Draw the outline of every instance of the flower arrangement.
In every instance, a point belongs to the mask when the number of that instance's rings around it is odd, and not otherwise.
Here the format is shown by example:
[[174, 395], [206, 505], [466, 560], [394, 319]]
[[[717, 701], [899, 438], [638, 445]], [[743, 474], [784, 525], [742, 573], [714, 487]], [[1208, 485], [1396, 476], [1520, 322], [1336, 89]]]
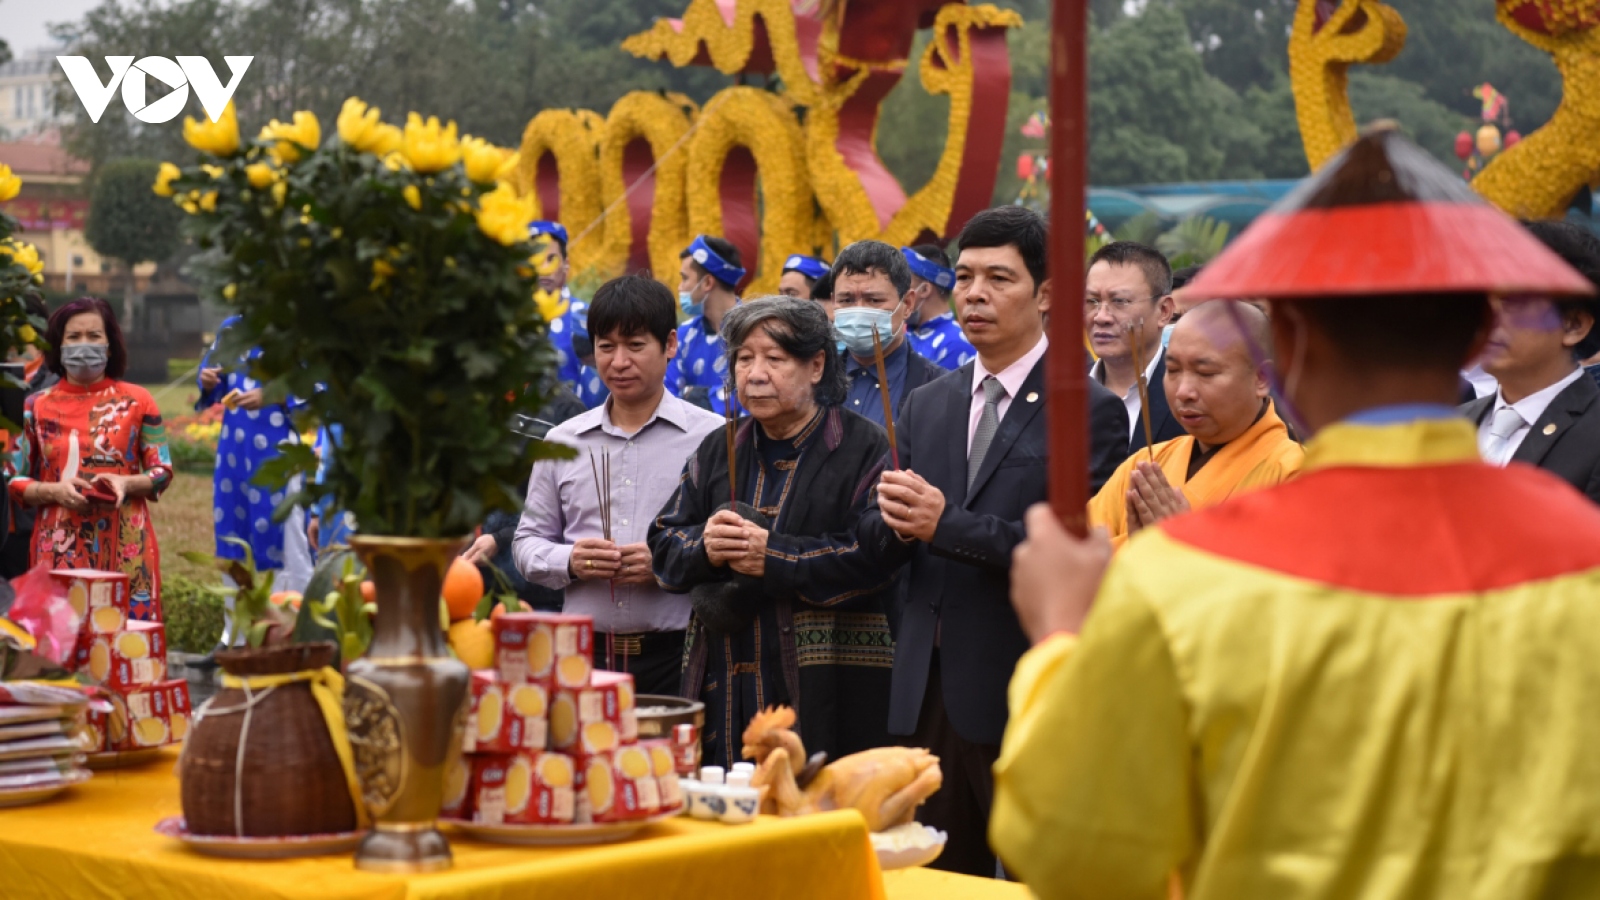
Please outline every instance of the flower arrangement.
[[801, 126], [788, 102], [776, 95], [754, 87], [730, 87], [718, 93], [701, 112], [695, 133], [689, 140], [686, 190], [690, 234], [724, 234], [722, 182], [724, 164], [732, 149], [743, 146], [750, 151], [759, 173], [761, 192], [761, 258], [745, 262], [756, 274], [743, 291], [748, 296], [776, 293], [784, 259], [795, 247], [810, 251], [813, 228], [813, 198], [805, 157], [805, 146]]
[[178, 416], [168, 422], [168, 442], [174, 464], [182, 471], [199, 472], [209, 472], [214, 469], [218, 442], [221, 436], [223, 407], [219, 403], [197, 414]]
[[315, 421], [335, 426], [339, 435], [325, 451], [333, 456], [323, 479], [310, 478], [319, 463], [309, 444], [284, 444], [282, 455], [262, 468], [260, 478], [281, 486], [296, 474], [308, 476], [283, 504], [309, 506], [326, 497], [354, 515], [363, 534], [442, 538], [467, 533], [491, 510], [518, 508], [525, 457], [561, 452], [538, 441], [522, 452], [507, 430], [515, 414], [533, 414], [543, 403], [555, 358], [537, 304], [527, 231], [533, 205], [505, 182], [509, 152], [458, 133], [455, 124], [411, 113], [403, 128], [383, 121], [378, 110], [353, 97], [344, 104], [332, 135], [307, 111], [267, 124], [254, 140], [243, 139], [231, 106], [215, 123], [185, 121], [185, 137], [201, 155], [192, 166], [164, 165], [153, 189], [190, 212], [185, 228], [202, 251], [192, 270], [202, 289], [237, 309], [242, 321], [229, 333], [236, 349], [260, 347], [252, 372], [272, 391], [305, 398], [296, 427]]
[[[0, 358], [9, 358], [12, 353], [30, 345], [44, 350], [42, 335], [46, 322], [28, 314], [22, 300], [26, 294], [43, 284], [43, 263], [35, 246], [12, 237], [19, 229], [19, 222], [0, 211]], [[11, 200], [20, 192], [22, 183], [7, 164], [0, 163], [0, 202]]]

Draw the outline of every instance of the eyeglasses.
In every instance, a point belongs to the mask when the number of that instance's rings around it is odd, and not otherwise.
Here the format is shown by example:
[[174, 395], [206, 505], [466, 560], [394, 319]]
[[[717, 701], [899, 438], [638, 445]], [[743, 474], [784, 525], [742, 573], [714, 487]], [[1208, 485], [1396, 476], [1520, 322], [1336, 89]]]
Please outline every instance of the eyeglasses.
[[1085, 307], [1087, 312], [1096, 312], [1104, 305], [1108, 303], [1115, 312], [1125, 312], [1136, 304], [1148, 301], [1153, 302], [1157, 298], [1153, 297], [1137, 300], [1119, 297], [1112, 298], [1108, 301], [1104, 301], [1094, 298], [1086, 298]]

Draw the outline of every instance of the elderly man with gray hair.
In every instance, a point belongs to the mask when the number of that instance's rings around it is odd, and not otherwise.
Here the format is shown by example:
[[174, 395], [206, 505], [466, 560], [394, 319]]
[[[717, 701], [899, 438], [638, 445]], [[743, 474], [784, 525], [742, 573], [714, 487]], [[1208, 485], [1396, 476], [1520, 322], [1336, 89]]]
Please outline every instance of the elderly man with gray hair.
[[693, 606], [682, 695], [707, 703], [703, 741], [706, 764], [727, 766], [739, 758], [742, 731], [761, 707], [782, 704], [796, 706], [806, 746], [838, 756], [886, 744], [887, 700], [893, 652], [884, 603], [895, 576], [883, 538], [876, 545], [856, 539], [856, 525], [872, 505], [872, 489], [887, 461], [887, 439], [882, 428], [840, 407], [847, 385], [829, 321], [819, 303], [787, 297], [769, 297], [744, 303], [727, 313], [722, 329], [740, 406], [748, 413], [736, 423], [732, 466], [725, 432], [709, 435], [685, 464], [679, 486], [648, 533], [655, 575], [664, 590], [690, 594]]

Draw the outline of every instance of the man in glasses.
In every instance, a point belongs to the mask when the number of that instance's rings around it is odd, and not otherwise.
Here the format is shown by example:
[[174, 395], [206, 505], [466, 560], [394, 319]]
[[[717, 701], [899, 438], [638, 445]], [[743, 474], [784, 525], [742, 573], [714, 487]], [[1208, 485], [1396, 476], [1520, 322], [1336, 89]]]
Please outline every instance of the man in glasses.
[[1141, 412], [1142, 402], [1137, 382], [1140, 371], [1135, 359], [1143, 364], [1150, 405], [1148, 412], [1154, 444], [1184, 436], [1184, 429], [1173, 416], [1161, 387], [1165, 374], [1165, 354], [1161, 345], [1163, 329], [1173, 317], [1172, 274], [1168, 261], [1158, 250], [1136, 242], [1118, 241], [1103, 246], [1090, 259], [1085, 286], [1085, 325], [1091, 349], [1098, 359], [1091, 369], [1091, 377], [1122, 399], [1128, 415], [1130, 431], [1130, 453], [1147, 445]]
[[[1497, 319], [1481, 361], [1483, 370], [1498, 380], [1498, 390], [1462, 406], [1462, 412], [1478, 426], [1478, 445], [1486, 462], [1502, 466], [1514, 461], [1547, 469], [1600, 504], [1600, 391], [1578, 363], [1600, 349], [1600, 329], [1595, 328], [1600, 302], [1590, 297], [1552, 299], [1544, 296], [1521, 295], [1491, 300]], [[1525, 226], [1547, 247], [1591, 281], [1600, 280], [1600, 240], [1582, 227], [1566, 222], [1537, 221]]]

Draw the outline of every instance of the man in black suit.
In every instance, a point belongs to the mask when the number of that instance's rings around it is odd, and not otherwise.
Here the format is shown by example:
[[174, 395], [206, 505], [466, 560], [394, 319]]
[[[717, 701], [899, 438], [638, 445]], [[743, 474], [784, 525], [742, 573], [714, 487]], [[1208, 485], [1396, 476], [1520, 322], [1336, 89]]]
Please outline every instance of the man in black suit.
[[1174, 319], [1173, 275], [1166, 257], [1154, 248], [1128, 240], [1105, 244], [1090, 258], [1085, 285], [1085, 324], [1091, 348], [1098, 358], [1091, 368], [1090, 377], [1122, 400], [1128, 414], [1130, 453], [1146, 446], [1146, 434], [1142, 423], [1135, 357], [1144, 362], [1150, 406], [1149, 415], [1153, 441], [1157, 444], [1186, 435], [1171, 412], [1164, 392], [1165, 356], [1162, 340], [1163, 328]]
[[[1509, 297], [1491, 300], [1497, 319], [1482, 359], [1483, 370], [1499, 380], [1498, 391], [1461, 406], [1462, 413], [1479, 425], [1479, 448], [1487, 462], [1502, 465], [1515, 461], [1543, 468], [1569, 482], [1595, 502], [1600, 504], [1600, 389], [1578, 363], [1600, 350], [1600, 301], [1590, 298], [1556, 301], [1540, 297]], [[1583, 228], [1566, 222], [1538, 221], [1525, 226], [1539, 239], [1590, 280], [1600, 285], [1600, 240]]]
[[[949, 841], [936, 867], [988, 877], [997, 871], [986, 833], [993, 792], [992, 769], [1007, 720], [1006, 687], [1018, 658], [1030, 646], [1008, 601], [1011, 551], [1024, 537], [1023, 516], [1030, 505], [1046, 500], [1047, 449], [1043, 318], [1052, 296], [1046, 273], [1047, 231], [1043, 218], [1024, 207], [1004, 206], [978, 213], [960, 233], [954, 308], [979, 358], [910, 394], [899, 434], [902, 471], [886, 471], [879, 484], [879, 509], [865, 519], [863, 539], [902, 548], [910, 562], [908, 598], [900, 611], [891, 690], [889, 731], [911, 745], [929, 747], [941, 760], [945, 783], [919, 813], [919, 820], [949, 832]], [[1092, 481], [1097, 488], [1127, 455], [1127, 417], [1122, 402], [1096, 384], [1090, 387]]]
[[844, 359], [849, 388], [843, 407], [881, 426], [887, 425], [872, 340], [875, 329], [882, 350], [894, 419], [899, 422], [905, 399], [914, 390], [945, 374], [945, 370], [918, 354], [907, 338], [906, 323], [918, 299], [911, 289], [912, 271], [901, 252], [887, 243], [863, 239], [843, 248], [831, 269], [834, 328], [845, 344]]

